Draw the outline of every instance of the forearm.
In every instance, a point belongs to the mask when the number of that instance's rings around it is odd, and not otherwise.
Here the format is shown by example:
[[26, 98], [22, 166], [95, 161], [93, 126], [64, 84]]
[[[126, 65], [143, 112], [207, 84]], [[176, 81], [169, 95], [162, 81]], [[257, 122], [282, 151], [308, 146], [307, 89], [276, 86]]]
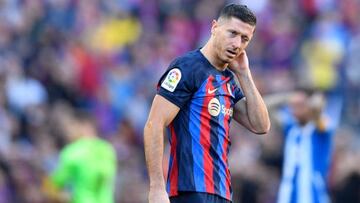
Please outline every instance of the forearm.
[[309, 99], [309, 105], [312, 111], [312, 115], [314, 120], [317, 120], [315, 121], [321, 120], [322, 114], [323, 109], [325, 105], [325, 99], [323, 94], [319, 93], [314, 93]]
[[235, 75], [239, 81], [241, 87], [244, 94], [246, 98], [246, 107], [249, 121], [255, 131], [259, 133], [264, 133], [268, 131], [270, 127], [270, 124], [268, 112], [265, 104], [260, 94], [255, 85], [253, 80], [249, 69], [244, 70], [236, 71]]
[[272, 95], [268, 95], [263, 98], [266, 105], [269, 111], [274, 110], [275, 110], [279, 107], [288, 103], [291, 97], [293, 97], [294, 93], [295, 92], [286, 92], [284, 93], [277, 93]]
[[157, 122], [148, 121], [145, 126], [144, 131], [144, 144], [146, 161], [150, 180], [150, 187], [153, 188], [165, 189], [165, 181], [164, 181], [162, 164], [164, 147], [163, 136], [163, 132], [164, 127], [160, 126]]

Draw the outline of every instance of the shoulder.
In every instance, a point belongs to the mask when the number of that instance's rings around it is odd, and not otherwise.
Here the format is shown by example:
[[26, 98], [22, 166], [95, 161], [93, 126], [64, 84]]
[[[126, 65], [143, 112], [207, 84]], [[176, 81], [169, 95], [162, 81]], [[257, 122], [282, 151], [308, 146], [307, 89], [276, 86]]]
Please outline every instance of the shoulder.
[[183, 55], [178, 57], [171, 62], [168, 68], [161, 78], [159, 82], [161, 82], [165, 79], [167, 78], [171, 83], [171, 81], [183, 83], [184, 82], [192, 86], [196, 86], [197, 81], [203, 79], [201, 78], [207, 74], [205, 73], [208, 69], [201, 54], [199, 50], [195, 50], [186, 53]]
[[84, 147], [83, 148], [84, 142], [84, 140], [82, 139], [78, 139], [80, 140], [77, 140], [67, 144], [61, 151], [61, 154], [62, 156], [71, 157], [74, 155], [79, 153], [79, 151], [81, 151]]
[[105, 151], [106, 151], [110, 154], [114, 154], [116, 153], [115, 150], [114, 146], [109, 142], [103, 139], [99, 139], [99, 142], [102, 147], [104, 150]]
[[182, 72], [187, 73], [194, 73], [200, 71], [198, 70], [202, 70], [202, 68], [204, 65], [203, 59], [201, 55], [199, 50], [195, 50], [188, 52], [183, 55], [178, 57], [172, 61], [169, 67], [169, 70], [175, 68], [179, 68]]
[[292, 109], [287, 105], [283, 106], [282, 106], [277, 113], [278, 118], [277, 118], [285, 134], [286, 134], [291, 131], [290, 130], [290, 129], [298, 124], [296, 119], [293, 115]]
[[192, 50], [194, 51], [190, 51], [174, 59], [172, 63], [177, 64], [193, 64], [199, 61], [201, 58], [200, 52], [197, 50]]
[[61, 162], [69, 164], [69, 163], [73, 163], [73, 162], [76, 158], [74, 157], [77, 157], [78, 146], [76, 145], [79, 145], [75, 142], [76, 143], [72, 143], [68, 144], [61, 150], [59, 155]]
[[236, 83], [236, 81], [233, 72], [232, 74], [232, 70], [231, 72], [228, 68], [224, 70], [222, 74], [225, 78], [230, 78], [230, 82], [232, 83]]

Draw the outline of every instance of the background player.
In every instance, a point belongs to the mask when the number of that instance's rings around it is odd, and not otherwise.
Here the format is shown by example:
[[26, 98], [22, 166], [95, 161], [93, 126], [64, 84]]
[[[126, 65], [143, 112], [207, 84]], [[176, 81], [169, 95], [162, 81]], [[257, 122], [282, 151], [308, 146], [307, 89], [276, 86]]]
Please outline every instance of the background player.
[[[284, 158], [282, 178], [278, 195], [278, 203], [285, 203], [292, 202], [305, 203], [318, 202], [325, 203], [330, 201], [327, 192], [327, 176], [329, 169], [333, 142], [331, 137], [334, 133], [336, 116], [330, 118], [323, 113], [325, 105], [325, 97], [320, 93], [313, 93], [313, 91], [305, 89], [300, 89], [292, 93], [272, 95], [265, 98], [272, 116], [282, 128], [285, 136], [284, 145]], [[336, 106], [331, 106], [331, 108], [336, 108]]]
[[114, 203], [114, 189], [116, 170], [116, 158], [115, 151], [111, 145], [104, 140], [98, 138], [93, 121], [89, 115], [83, 112], [77, 112], [71, 123], [68, 123], [68, 130], [73, 142], [69, 144], [61, 151], [58, 166], [57, 168], [51, 177], [51, 181], [55, 188], [62, 189], [70, 189], [71, 202], [76, 203]]

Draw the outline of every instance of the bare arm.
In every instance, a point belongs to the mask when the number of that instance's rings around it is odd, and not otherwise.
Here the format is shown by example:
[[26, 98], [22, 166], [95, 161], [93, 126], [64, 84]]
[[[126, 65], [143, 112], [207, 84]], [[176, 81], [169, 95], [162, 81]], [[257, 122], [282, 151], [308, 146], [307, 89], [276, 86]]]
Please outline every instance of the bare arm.
[[[283, 105], [288, 104], [291, 106], [296, 100], [298, 94], [300, 94], [301, 93], [295, 91], [293, 92], [279, 93], [271, 95], [265, 96], [264, 99], [265, 102], [271, 115], [272, 120], [275, 121], [276, 124], [281, 125], [281, 119], [279, 114], [277, 111], [279, 107]], [[323, 108], [325, 103], [324, 96], [320, 93], [316, 93], [314, 94], [308, 98], [307, 103], [311, 110], [311, 117], [310, 119], [316, 123], [318, 129], [323, 130], [325, 130], [325, 120], [323, 116], [322, 115]]]
[[258, 134], [264, 134], [268, 132], [270, 128], [270, 122], [268, 112], [265, 104], [253, 81], [251, 73], [249, 68], [248, 59], [245, 50], [239, 57], [235, 64], [234, 62], [230, 67], [235, 74], [239, 82], [246, 99], [245, 100], [241, 100], [235, 105], [234, 118], [236, 121], [243, 125], [251, 131]]
[[270, 112], [278, 110], [278, 109], [280, 106], [288, 104], [290, 100], [294, 95], [296, 93], [292, 92], [287, 92], [283, 93], [277, 93], [269, 95], [267, 95], [264, 97], [264, 101], [269, 111]]
[[249, 120], [247, 109], [247, 105], [246, 98], [242, 99], [235, 104], [234, 113], [234, 118], [238, 123], [242, 125], [249, 130], [254, 133], [256, 133], [258, 132], [254, 129]]
[[283, 125], [281, 116], [282, 117], [279, 112], [279, 108], [284, 105], [287, 105], [290, 101], [292, 97], [293, 97], [295, 93], [293, 92], [286, 92], [284, 93], [277, 93], [269, 95], [264, 96], [264, 101], [268, 109], [272, 125], [275, 125], [276, 127], [280, 127]]
[[317, 128], [321, 131], [325, 131], [327, 127], [326, 124], [327, 126], [325, 119], [322, 115], [323, 110], [325, 103], [325, 99], [323, 94], [319, 93], [316, 93], [310, 97], [309, 101], [309, 105], [312, 111], [312, 118], [316, 124]]
[[164, 203], [169, 202], [169, 199], [166, 193], [165, 186], [165, 181], [163, 177], [163, 170], [162, 165], [164, 146], [164, 130], [166, 126], [170, 124], [180, 110], [177, 106], [173, 104], [160, 95], [156, 95], [153, 101], [149, 116], [144, 129], [144, 144], [146, 161], [150, 180], [149, 203], [164, 202]]

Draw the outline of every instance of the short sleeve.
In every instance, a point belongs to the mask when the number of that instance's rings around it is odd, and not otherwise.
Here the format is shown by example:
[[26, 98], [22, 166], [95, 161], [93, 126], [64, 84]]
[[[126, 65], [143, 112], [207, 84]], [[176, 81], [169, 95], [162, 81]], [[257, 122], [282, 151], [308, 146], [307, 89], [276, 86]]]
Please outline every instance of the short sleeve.
[[162, 96], [180, 108], [182, 108], [190, 99], [192, 97], [195, 84], [192, 75], [190, 71], [180, 65], [175, 63], [175, 64], [171, 66], [163, 75], [159, 81], [157, 87], [158, 87], [157, 94]]
[[238, 85], [235, 84], [234, 87], [235, 87], [233, 93], [234, 91], [234, 98], [235, 96], [234, 101], [234, 103], [236, 103], [243, 98], [244, 98], [244, 95], [242, 91], [238, 86]]
[[68, 182], [70, 178], [72, 173], [71, 170], [71, 162], [72, 162], [70, 157], [71, 157], [67, 151], [68, 150], [65, 150], [61, 152], [59, 161], [58, 166], [55, 172], [52, 174], [51, 179], [56, 186], [60, 188], [64, 187], [64, 185]]
[[227, 89], [230, 91], [234, 98], [233, 99], [234, 104], [238, 103], [237, 102], [245, 97], [240, 87], [239, 88], [239, 84], [236, 81], [234, 76], [232, 72], [228, 71], [226, 74], [228, 78], [229, 77], [231, 78], [230, 81], [230, 88], [229, 86], [227, 87], [232, 89]]

